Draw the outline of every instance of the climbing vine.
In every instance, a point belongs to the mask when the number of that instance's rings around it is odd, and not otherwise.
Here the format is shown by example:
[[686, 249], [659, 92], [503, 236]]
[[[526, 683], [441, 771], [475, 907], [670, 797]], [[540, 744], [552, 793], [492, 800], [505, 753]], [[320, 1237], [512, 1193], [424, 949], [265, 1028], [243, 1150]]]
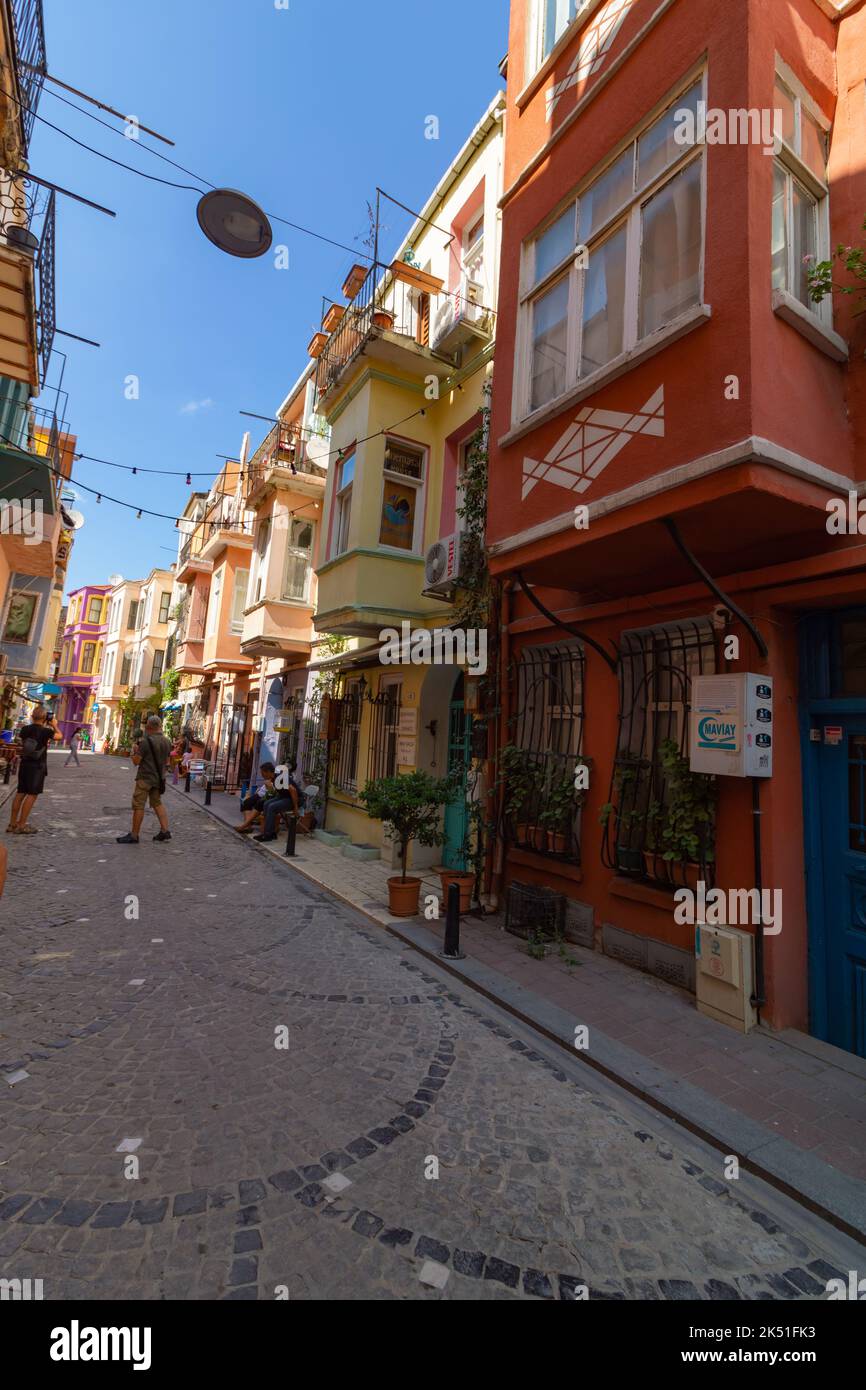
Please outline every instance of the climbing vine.
[[456, 512], [462, 524], [461, 555], [461, 574], [453, 626], [470, 629], [487, 628], [490, 616], [491, 584], [487, 561], [486, 538], [490, 417], [490, 402], [492, 383], [488, 380], [483, 388], [482, 423], [469, 441], [465, 457], [465, 468], [462, 481], [462, 501]]

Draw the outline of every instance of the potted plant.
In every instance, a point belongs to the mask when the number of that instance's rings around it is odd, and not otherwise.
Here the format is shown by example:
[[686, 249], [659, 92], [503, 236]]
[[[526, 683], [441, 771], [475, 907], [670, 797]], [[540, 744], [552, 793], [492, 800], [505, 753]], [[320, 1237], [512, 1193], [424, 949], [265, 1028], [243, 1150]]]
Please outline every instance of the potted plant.
[[356, 263], [351, 269], [342, 287], [342, 292], [347, 301], [353, 301], [356, 297], [364, 283], [370, 271], [369, 265]]
[[615, 802], [606, 803], [601, 809], [599, 817], [600, 824], [606, 829], [611, 816], [615, 814], [616, 826], [616, 864], [618, 869], [627, 872], [642, 872], [643, 866], [642, 850], [631, 847], [631, 829], [640, 818], [632, 803], [632, 809], [623, 809], [629, 798], [629, 789], [631, 789], [632, 802], [637, 789], [638, 761], [632, 758], [621, 758], [617, 761], [614, 776], [614, 786]]
[[441, 823], [441, 810], [453, 799], [454, 787], [449, 779], [434, 779], [423, 771], [409, 773], [368, 782], [358, 799], [372, 819], [382, 821], [388, 838], [398, 845], [401, 870], [401, 876], [388, 879], [390, 911], [397, 917], [410, 917], [417, 914], [421, 883], [421, 879], [407, 876], [408, 845], [413, 841], [426, 846], [440, 846], [445, 838]]
[[712, 775], [691, 772], [688, 758], [682, 754], [676, 741], [666, 740], [659, 745], [660, 764], [665, 776], [666, 791], [661, 832], [662, 857], [670, 867], [672, 879], [694, 890], [709, 864], [714, 862], [714, 834], [717, 799], [717, 786]]
[[648, 878], [665, 882], [670, 882], [670, 867], [663, 854], [662, 835], [662, 820], [665, 808], [657, 801], [652, 800], [647, 809], [643, 856], [645, 873]]
[[335, 331], [346, 313], [346, 307], [336, 303], [330, 305], [325, 315], [322, 323], [322, 327], [325, 332], [329, 334]]
[[328, 334], [324, 332], [320, 331], [313, 335], [308, 348], [308, 355], [312, 358], [316, 359], [321, 356], [328, 342]]
[[499, 757], [499, 782], [505, 786], [504, 811], [505, 817], [514, 827], [515, 840], [518, 845], [527, 845], [534, 847], [538, 828], [519, 818], [531, 799], [535, 788], [529, 753], [510, 743], [501, 749]]
[[464, 914], [470, 912], [475, 882], [475, 873], [470, 871], [440, 868], [439, 875], [442, 886], [443, 900], [443, 906], [447, 910], [450, 884], [456, 883], [460, 891], [460, 913]]
[[558, 854], [564, 854], [568, 847], [570, 825], [576, 813], [582, 805], [585, 798], [585, 792], [576, 788], [574, 775], [570, 772], [555, 777], [552, 783], [544, 792], [545, 808], [538, 819], [546, 831], [546, 842], [548, 851]]
[[395, 279], [403, 281], [416, 289], [429, 294], [438, 294], [442, 291], [444, 283], [442, 279], [424, 271], [419, 267], [404, 260], [395, 260], [389, 268]]
[[373, 315], [373, 322], [376, 327], [389, 330], [393, 328], [395, 321], [395, 315], [393, 311], [385, 307], [375, 307]]

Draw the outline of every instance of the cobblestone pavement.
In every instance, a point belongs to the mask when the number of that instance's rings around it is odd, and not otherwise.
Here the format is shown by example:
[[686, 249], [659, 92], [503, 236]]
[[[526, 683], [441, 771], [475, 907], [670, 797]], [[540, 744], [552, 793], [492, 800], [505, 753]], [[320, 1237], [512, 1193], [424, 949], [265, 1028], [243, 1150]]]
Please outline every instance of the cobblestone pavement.
[[152, 816], [138, 848], [115, 845], [127, 825], [132, 771], [117, 759], [91, 759], [67, 771], [53, 754], [46, 794], [37, 810], [38, 837], [8, 839], [11, 872], [0, 908], [0, 1278], [42, 1278], [46, 1298], [291, 1299], [572, 1299], [585, 1287], [593, 1299], [806, 1299], [824, 1296], [827, 1278], [845, 1275], [853, 1247], [794, 1207], [778, 1206], [748, 1177], [726, 1182], [722, 1160], [618, 1091], [583, 1079], [581, 1066], [473, 994], [293, 872], [170, 793], [174, 841], [157, 846]]

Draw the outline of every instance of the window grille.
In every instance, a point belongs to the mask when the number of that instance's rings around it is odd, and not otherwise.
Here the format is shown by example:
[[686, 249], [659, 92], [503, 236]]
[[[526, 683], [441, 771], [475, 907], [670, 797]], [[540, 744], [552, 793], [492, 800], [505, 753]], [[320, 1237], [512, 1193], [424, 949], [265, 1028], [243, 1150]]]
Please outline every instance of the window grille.
[[506, 785], [506, 833], [513, 844], [574, 863], [580, 863], [581, 797], [575, 786], [576, 769], [582, 756], [583, 722], [584, 654], [581, 643], [523, 648], [511, 668], [512, 696], [511, 742], [501, 755], [500, 774]]
[[344, 695], [335, 701], [336, 711], [333, 717], [335, 734], [332, 744], [332, 781], [334, 786], [348, 793], [354, 793], [357, 789], [362, 699], [357, 683], [353, 682], [346, 686]]
[[372, 716], [368, 764], [368, 780], [395, 776], [397, 771], [397, 743], [401, 706], [401, 683], [396, 682], [380, 688], [380, 694], [372, 704]]
[[[715, 632], [710, 619], [689, 619], [666, 625], [623, 633], [620, 645], [620, 725], [602, 848], [604, 865], [620, 873], [664, 884], [683, 880], [684, 864], [676, 852], [682, 843], [670, 814], [677, 797], [678, 780], [684, 775], [688, 751], [691, 684], [694, 677], [717, 672]], [[715, 838], [714, 779], [703, 778], [692, 784], [701, 803], [695, 860], [705, 880], [711, 881]]]

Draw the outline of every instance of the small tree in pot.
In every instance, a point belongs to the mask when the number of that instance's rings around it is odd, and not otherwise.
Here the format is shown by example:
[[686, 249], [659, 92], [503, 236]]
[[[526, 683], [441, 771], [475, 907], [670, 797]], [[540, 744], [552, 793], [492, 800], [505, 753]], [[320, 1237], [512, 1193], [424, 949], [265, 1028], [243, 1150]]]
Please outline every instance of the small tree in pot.
[[358, 799], [372, 819], [382, 821], [388, 838], [398, 845], [402, 876], [389, 879], [389, 907], [395, 916], [413, 916], [417, 914], [421, 879], [407, 877], [407, 861], [409, 845], [413, 840], [424, 846], [440, 846], [445, 838], [441, 822], [442, 808], [452, 800], [455, 789], [451, 779], [436, 779], [420, 771], [368, 782]]

